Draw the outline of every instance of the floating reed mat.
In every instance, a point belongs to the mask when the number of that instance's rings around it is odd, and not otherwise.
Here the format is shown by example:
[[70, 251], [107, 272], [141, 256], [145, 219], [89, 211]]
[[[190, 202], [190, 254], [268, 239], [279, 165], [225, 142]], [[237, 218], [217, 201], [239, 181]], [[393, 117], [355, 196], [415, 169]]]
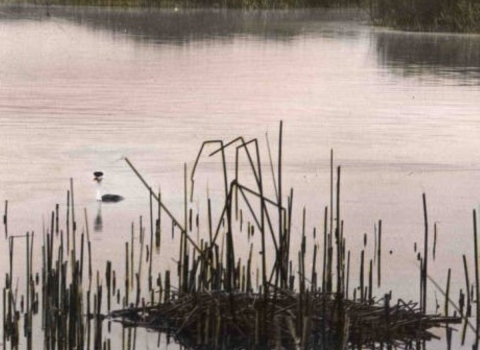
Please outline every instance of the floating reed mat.
[[380, 345], [408, 348], [418, 342], [437, 337], [428, 330], [433, 328], [461, 322], [462, 318], [423, 314], [415, 302], [406, 303], [400, 300], [394, 305], [390, 305], [388, 293], [381, 301], [370, 303], [343, 299], [337, 294], [329, 294], [308, 292], [300, 293], [272, 288], [268, 295], [263, 294], [227, 292], [198, 292], [185, 294], [169, 301], [153, 306], [126, 309], [112, 312], [111, 317], [127, 326], [148, 328], [168, 333], [189, 348], [204, 349], [274, 349], [321, 349], [376, 348]]

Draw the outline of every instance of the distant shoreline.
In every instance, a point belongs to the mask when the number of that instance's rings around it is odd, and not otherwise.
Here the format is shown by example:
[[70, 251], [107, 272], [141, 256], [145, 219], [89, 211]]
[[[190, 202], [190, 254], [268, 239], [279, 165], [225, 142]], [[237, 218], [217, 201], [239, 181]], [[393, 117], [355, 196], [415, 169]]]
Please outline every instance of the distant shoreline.
[[274, 10], [320, 8], [365, 8], [360, 0], [48, 0], [42, 1], [34, 0], [10, 1], [8, 0], [0, 1], [0, 6], [16, 5], [25, 6], [31, 5], [38, 6], [79, 6], [107, 8], [132, 8], [187, 9], [194, 8], [215, 9]]

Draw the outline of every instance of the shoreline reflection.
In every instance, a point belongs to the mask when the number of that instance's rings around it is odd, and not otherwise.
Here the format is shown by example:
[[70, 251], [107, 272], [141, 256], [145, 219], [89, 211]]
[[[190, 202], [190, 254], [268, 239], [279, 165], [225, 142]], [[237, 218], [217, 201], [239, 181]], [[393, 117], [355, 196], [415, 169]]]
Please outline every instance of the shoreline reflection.
[[379, 65], [387, 68], [394, 73], [406, 77], [425, 76], [430, 75], [437, 78], [454, 79], [458, 85], [480, 85], [480, 35], [469, 35], [442, 33], [410, 33], [394, 31], [374, 32], [374, 43]]

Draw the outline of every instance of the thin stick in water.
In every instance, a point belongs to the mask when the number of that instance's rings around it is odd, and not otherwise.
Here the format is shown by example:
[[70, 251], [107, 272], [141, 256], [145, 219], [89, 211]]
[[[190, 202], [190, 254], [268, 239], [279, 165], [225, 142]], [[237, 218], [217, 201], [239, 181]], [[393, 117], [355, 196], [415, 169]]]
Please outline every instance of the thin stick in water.
[[474, 264], [475, 270], [475, 289], [476, 297], [475, 295], [476, 307], [476, 329], [475, 348], [478, 348], [479, 335], [480, 325], [480, 294], [479, 285], [480, 277], [479, 279], [478, 258], [478, 251], [477, 228], [477, 221], [476, 210], [473, 210], [473, 215], [474, 237], [474, 258], [475, 266]]

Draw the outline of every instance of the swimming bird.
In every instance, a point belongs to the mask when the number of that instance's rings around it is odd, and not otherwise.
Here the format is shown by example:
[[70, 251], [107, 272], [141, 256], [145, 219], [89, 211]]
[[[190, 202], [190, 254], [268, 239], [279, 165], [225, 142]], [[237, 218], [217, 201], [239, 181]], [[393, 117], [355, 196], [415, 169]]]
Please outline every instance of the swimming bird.
[[121, 196], [116, 194], [106, 194], [102, 195], [101, 184], [101, 183], [103, 179], [103, 172], [99, 171], [95, 171], [97, 172], [94, 172], [94, 179], [97, 183], [97, 195], [96, 197], [97, 201], [112, 203], [118, 202], [122, 201], [125, 198]]

